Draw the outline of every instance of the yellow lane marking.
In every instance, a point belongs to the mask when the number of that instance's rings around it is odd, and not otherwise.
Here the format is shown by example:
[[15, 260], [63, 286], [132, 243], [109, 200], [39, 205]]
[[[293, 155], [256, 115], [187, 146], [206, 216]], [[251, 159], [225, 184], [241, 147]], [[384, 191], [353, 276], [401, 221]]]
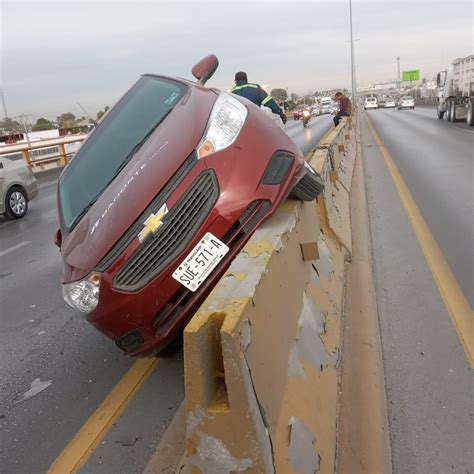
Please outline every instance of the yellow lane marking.
[[392, 157], [375, 130], [370, 120], [366, 114], [366, 119], [370, 129], [381, 151], [401, 200], [432, 273], [441, 295], [447, 308], [472, 369], [474, 367], [474, 314], [444, 256], [433, 236], [396, 166]]
[[63, 474], [77, 472], [85, 463], [103, 438], [154, 369], [160, 359], [148, 358], [146, 359], [138, 359], [122, 378], [69, 443], [48, 470], [48, 474]]

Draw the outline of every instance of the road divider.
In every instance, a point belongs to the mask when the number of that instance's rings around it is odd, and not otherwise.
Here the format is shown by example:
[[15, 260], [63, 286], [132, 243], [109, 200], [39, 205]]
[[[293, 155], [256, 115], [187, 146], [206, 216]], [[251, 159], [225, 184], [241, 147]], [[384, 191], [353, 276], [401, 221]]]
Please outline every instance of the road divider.
[[345, 263], [351, 252], [349, 200], [356, 149], [355, 118], [344, 119], [339, 126], [326, 135], [308, 157], [308, 162], [323, 176], [326, 188], [316, 203], [305, 203], [289, 200], [253, 235], [185, 329], [184, 336], [185, 371], [186, 453], [183, 472], [253, 472], [257, 473], [334, 472], [337, 446], [338, 387]]

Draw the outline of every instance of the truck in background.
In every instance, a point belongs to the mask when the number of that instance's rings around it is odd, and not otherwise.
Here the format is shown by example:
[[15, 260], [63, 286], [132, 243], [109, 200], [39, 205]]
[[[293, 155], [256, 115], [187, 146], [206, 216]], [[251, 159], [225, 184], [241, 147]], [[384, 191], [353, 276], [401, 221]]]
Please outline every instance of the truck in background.
[[321, 108], [321, 114], [329, 114], [333, 113], [333, 106], [334, 100], [330, 97], [320, 97], [319, 101]]
[[451, 122], [460, 121], [466, 121], [469, 126], [474, 126], [474, 55], [470, 55], [466, 57], [456, 59], [452, 62], [452, 66], [437, 74], [438, 98], [437, 114], [439, 119], [446, 119]]

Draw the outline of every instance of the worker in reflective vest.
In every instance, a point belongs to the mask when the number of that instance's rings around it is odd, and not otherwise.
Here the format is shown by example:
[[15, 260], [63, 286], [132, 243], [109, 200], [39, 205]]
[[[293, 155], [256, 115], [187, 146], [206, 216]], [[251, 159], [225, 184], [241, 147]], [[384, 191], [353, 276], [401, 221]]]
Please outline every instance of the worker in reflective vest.
[[246, 98], [258, 106], [265, 106], [270, 108], [273, 113], [279, 115], [284, 124], [286, 123], [287, 117], [272, 97], [267, 94], [259, 84], [248, 83], [247, 74], [242, 71], [235, 74], [235, 87], [232, 88], [230, 92]]

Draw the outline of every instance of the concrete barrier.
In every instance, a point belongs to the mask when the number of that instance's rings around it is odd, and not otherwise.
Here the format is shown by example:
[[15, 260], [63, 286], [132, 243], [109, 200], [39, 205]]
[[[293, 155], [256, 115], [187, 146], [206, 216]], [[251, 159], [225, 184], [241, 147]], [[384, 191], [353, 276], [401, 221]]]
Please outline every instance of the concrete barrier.
[[186, 471], [206, 474], [240, 472], [267, 473], [291, 473], [334, 472], [336, 455], [340, 338], [344, 285], [345, 260], [351, 248], [349, 218], [349, 195], [355, 150], [354, 127], [350, 118], [328, 135], [310, 157], [310, 162], [326, 180], [326, 190], [318, 203], [305, 203], [289, 200], [252, 237], [184, 331], [186, 432]]

